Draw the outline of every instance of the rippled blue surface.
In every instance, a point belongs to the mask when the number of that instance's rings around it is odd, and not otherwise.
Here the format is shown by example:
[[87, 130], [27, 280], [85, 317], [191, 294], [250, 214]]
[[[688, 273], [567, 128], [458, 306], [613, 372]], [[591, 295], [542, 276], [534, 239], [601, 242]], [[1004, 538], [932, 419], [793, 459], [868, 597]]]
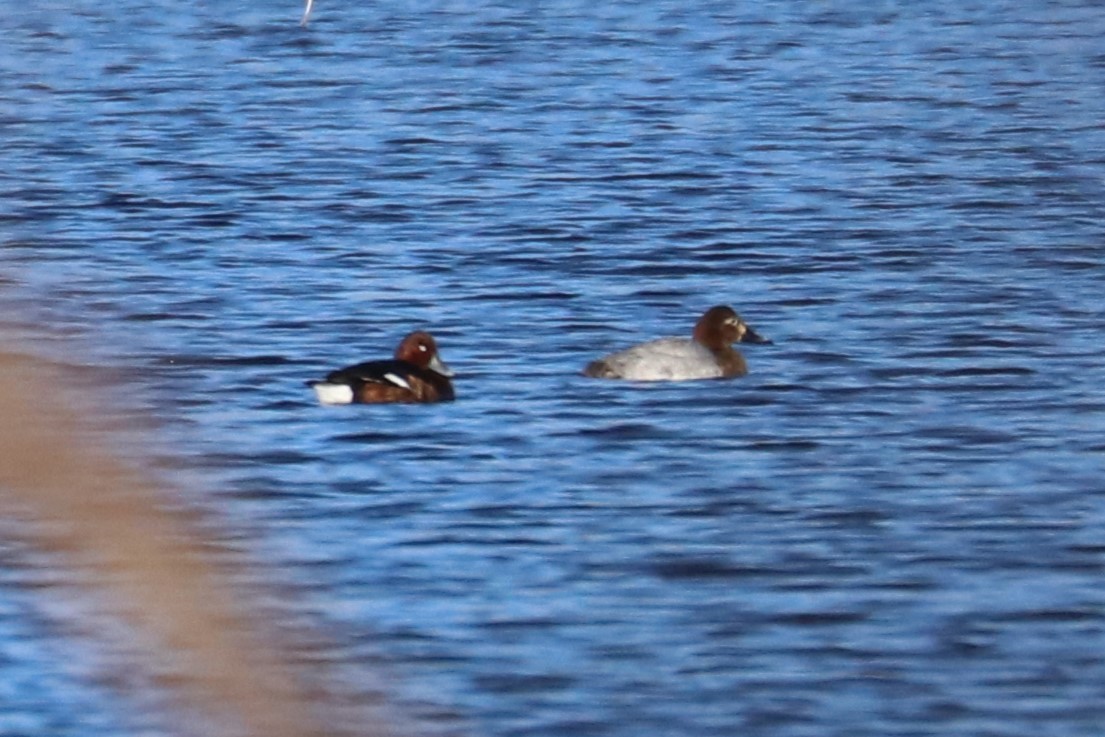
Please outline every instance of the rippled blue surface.
[[[335, 663], [388, 671], [394, 696], [428, 733], [510, 736], [1100, 735], [1105, 719], [1105, 406], [1101, 342], [1105, 313], [1105, 14], [1095, 2], [777, 2], [319, 3], [306, 30], [296, 3], [164, 3], [25, 2], [7, 9], [0, 58], [0, 237], [6, 311], [79, 337], [74, 361], [116, 370], [163, 426], [179, 473], [201, 475], [211, 491], [195, 501], [241, 532], [241, 546], [267, 562], [255, 575], [295, 585], [297, 608], [335, 633]], [[33, 556], [6, 555], [0, 581], [0, 734], [123, 734], [144, 724], [63, 656], [36, 595], [58, 574]], [[592, 357], [643, 339], [686, 332], [703, 308], [728, 302], [775, 345], [745, 348], [751, 374], [742, 380], [647, 387], [586, 380], [577, 372]], [[431, 328], [457, 377], [458, 402], [434, 407], [319, 408], [301, 382], [332, 367], [389, 353], [414, 326]]]

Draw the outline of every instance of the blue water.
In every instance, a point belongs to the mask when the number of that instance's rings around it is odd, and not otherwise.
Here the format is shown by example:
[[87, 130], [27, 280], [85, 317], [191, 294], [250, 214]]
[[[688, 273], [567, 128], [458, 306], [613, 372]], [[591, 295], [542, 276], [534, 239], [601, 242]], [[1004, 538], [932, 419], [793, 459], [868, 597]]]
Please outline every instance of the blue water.
[[[5, 314], [44, 325], [44, 350], [120, 376], [130, 400], [159, 425], [157, 468], [202, 483], [187, 493], [256, 564], [253, 576], [291, 589], [286, 611], [329, 632], [334, 666], [387, 674], [388, 698], [425, 733], [488, 736], [1100, 736], [1105, 725], [1105, 385], [1102, 368], [1105, 280], [1105, 14], [1097, 2], [746, 2], [318, 3], [306, 30], [297, 3], [74, 2], [9, 3], [0, 50], [0, 273]], [[64, 574], [27, 552], [5, 554], [0, 565], [0, 735], [122, 735], [171, 730], [88, 673], [77, 655], [98, 647], [86, 632], [57, 645], [71, 591], [51, 594]], [[639, 386], [581, 378], [587, 360], [642, 339], [688, 332], [697, 314], [727, 302], [775, 344], [744, 348], [751, 374], [738, 381]], [[339, 365], [389, 355], [404, 333], [428, 327], [457, 376], [458, 402], [442, 406], [320, 408], [302, 382]]]

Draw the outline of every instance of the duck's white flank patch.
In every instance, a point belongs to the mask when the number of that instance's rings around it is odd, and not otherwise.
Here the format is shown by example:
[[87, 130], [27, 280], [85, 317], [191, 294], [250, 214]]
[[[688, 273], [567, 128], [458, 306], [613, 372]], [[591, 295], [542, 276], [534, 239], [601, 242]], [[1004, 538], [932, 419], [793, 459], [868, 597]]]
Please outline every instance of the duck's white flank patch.
[[336, 384], [322, 382], [312, 385], [321, 404], [326, 405], [331, 405], [350, 404], [353, 400], [353, 392], [351, 386], [344, 384]]
[[384, 378], [390, 382], [405, 389], [410, 390], [411, 388], [409, 383], [399, 375], [390, 372], [385, 374], [384, 373]]

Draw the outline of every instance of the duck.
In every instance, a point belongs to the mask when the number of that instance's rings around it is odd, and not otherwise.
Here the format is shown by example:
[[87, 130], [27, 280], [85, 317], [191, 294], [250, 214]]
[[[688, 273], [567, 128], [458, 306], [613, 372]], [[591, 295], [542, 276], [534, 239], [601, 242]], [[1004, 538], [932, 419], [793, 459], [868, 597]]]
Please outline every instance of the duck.
[[399, 403], [429, 403], [455, 400], [455, 393], [450, 379], [454, 374], [439, 356], [436, 341], [427, 331], [416, 331], [407, 335], [399, 344], [392, 359], [376, 360], [359, 363], [332, 371], [322, 380], [312, 380], [304, 383], [313, 388], [320, 403], [324, 405]]
[[757, 334], [729, 305], [717, 305], [704, 312], [695, 325], [691, 338], [667, 337], [636, 345], [590, 362], [582, 372], [586, 377], [640, 381], [682, 381], [745, 376], [748, 371], [744, 357], [731, 346], [737, 342], [768, 344], [772, 342]]

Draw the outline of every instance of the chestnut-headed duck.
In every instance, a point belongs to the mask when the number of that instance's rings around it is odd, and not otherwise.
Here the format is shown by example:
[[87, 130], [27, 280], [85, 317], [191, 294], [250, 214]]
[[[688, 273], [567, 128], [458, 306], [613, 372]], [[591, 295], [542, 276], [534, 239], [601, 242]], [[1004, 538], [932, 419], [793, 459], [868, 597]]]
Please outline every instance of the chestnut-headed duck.
[[357, 403], [427, 403], [453, 400], [455, 396], [450, 378], [454, 374], [440, 359], [435, 341], [431, 335], [422, 331], [416, 331], [406, 336], [395, 351], [394, 359], [363, 362], [333, 371], [322, 381], [316, 380], [305, 382], [314, 389], [321, 404], [330, 405]]
[[588, 364], [583, 373], [588, 377], [647, 381], [678, 381], [743, 376], [748, 372], [744, 357], [732, 348], [734, 342], [771, 343], [757, 334], [730, 306], [720, 305], [711, 308], [704, 313], [695, 325], [692, 338], [663, 338], [640, 344], [606, 356]]

